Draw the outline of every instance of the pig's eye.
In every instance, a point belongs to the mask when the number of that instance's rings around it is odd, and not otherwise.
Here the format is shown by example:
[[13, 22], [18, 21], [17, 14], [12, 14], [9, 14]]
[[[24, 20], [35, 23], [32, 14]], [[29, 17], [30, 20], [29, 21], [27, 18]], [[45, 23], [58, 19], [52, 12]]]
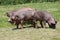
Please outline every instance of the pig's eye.
[[12, 21], [16, 21], [15, 20], [11, 18]]

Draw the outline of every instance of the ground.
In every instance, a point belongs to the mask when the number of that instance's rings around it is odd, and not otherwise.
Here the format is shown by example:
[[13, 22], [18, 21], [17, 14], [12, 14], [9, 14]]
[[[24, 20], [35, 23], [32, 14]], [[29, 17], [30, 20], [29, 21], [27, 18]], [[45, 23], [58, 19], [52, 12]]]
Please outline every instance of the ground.
[[[45, 3], [31, 3], [25, 4], [11, 5], [0, 5], [0, 40], [60, 40], [60, 3], [56, 2], [52, 3], [49, 2], [47, 3], [43, 2]], [[12, 30], [17, 26], [12, 25], [7, 21], [8, 19], [7, 15], [6, 17], [6, 12], [10, 10], [14, 10], [19, 8], [23, 8], [24, 7], [29, 7], [39, 10], [45, 10], [51, 13], [52, 17], [53, 15], [54, 17], [57, 21], [58, 22], [56, 26], [56, 29], [52, 29], [48, 28], [48, 26], [47, 24], [47, 28], [42, 28], [36, 29], [32, 27], [30, 28], [25, 26], [29, 24], [23, 25], [27, 28], [21, 29]], [[40, 26], [39, 22], [38, 25]]]

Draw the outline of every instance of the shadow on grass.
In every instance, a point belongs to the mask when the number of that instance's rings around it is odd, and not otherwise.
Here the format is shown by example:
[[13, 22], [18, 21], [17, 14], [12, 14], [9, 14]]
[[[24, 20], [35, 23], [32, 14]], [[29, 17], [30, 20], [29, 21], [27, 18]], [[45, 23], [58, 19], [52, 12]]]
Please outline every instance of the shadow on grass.
[[[29, 26], [27, 27], [23, 27], [23, 29], [27, 28], [31, 28], [33, 26]], [[20, 29], [22, 28], [14, 28], [11, 30], [15, 30]]]
[[[38, 29], [43, 27], [37, 26], [37, 28], [36, 28], [32, 26], [27, 26], [29, 27], [23, 27], [23, 29], [28, 28], [33, 28]], [[22, 28], [14, 28], [11, 30], [15, 30], [20, 29]], [[45, 27], [47, 29], [50, 27]]]

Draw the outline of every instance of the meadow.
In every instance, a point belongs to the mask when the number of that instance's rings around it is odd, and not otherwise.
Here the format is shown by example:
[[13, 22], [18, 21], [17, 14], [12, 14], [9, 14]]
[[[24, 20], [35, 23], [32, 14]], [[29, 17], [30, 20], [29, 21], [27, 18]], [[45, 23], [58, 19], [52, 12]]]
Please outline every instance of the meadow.
[[[0, 5], [0, 40], [60, 40], [60, 3], [58, 2], [44, 2], [42, 3], [30, 3], [24, 4], [10, 5]], [[7, 20], [8, 20], [8, 17], [6, 15], [7, 11], [11, 10], [15, 10], [19, 8], [25, 8], [23, 7], [28, 7], [33, 8], [37, 10], [45, 10], [51, 13], [51, 14], [57, 21], [56, 29], [44, 28], [42, 28], [36, 29], [32, 27], [33, 28], [27, 28], [27, 26], [29, 24], [25, 25], [24, 25], [26, 28], [23, 29], [11, 30], [16, 27], [15, 25], [11, 25]], [[40, 26], [39, 22], [38, 25]], [[47, 26], [48, 28], [48, 25]]]

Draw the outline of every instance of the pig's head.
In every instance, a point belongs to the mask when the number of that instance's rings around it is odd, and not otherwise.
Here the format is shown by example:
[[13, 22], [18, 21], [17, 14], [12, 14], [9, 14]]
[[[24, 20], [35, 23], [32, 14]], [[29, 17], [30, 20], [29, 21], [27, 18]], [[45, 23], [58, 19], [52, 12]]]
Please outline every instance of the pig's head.
[[8, 23], [9, 22], [12, 24], [16, 24], [18, 20], [18, 16], [14, 16], [14, 14], [12, 10], [11, 12], [7, 12], [8, 19]]
[[48, 22], [50, 28], [51, 28], [55, 29], [56, 27], [57, 21], [54, 20], [54, 18], [51, 18]]

